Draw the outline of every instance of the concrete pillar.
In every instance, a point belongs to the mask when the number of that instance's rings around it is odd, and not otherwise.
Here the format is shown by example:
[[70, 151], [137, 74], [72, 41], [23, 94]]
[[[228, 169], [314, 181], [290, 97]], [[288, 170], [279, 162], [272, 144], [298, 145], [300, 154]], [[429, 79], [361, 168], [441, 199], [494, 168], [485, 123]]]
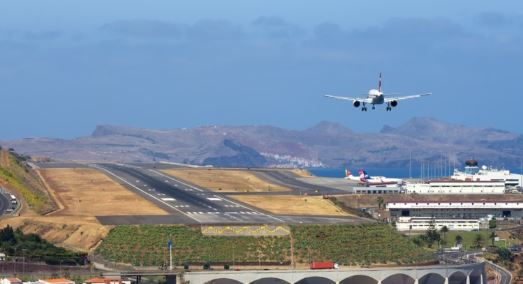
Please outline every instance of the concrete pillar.
[[449, 280], [448, 277], [445, 277], [444, 284], [449, 284]]
[[470, 277], [471, 276], [467, 275], [466, 280], [466, 284], [470, 284]]
[[483, 277], [483, 273], [481, 274], [480, 275], [480, 283], [482, 284], [487, 284], [485, 283], [484, 282]]
[[416, 280], [415, 278], [414, 283], [414, 284], [418, 284], [419, 283], [417, 278]]

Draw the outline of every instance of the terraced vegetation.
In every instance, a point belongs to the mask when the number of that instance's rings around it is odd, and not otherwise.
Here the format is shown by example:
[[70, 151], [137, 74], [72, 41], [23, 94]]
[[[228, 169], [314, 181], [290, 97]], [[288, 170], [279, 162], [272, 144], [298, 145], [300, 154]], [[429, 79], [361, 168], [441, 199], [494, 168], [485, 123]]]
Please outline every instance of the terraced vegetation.
[[204, 263], [208, 262], [221, 263], [225, 262], [232, 263], [234, 258], [235, 263], [258, 263], [258, 261], [276, 263], [289, 261], [290, 251], [290, 239], [279, 237], [219, 237], [202, 235], [199, 227], [179, 226], [162, 226], [145, 225], [141, 226], [120, 226], [113, 228], [97, 250], [98, 254], [102, 255], [106, 260], [134, 264], [132, 265], [158, 266], [167, 262], [169, 253], [167, 246], [168, 241], [171, 237], [173, 241], [173, 263], [180, 265], [184, 263]]
[[369, 265], [375, 263], [388, 263], [392, 262], [400, 264], [405, 263], [418, 263], [428, 261], [432, 259], [430, 252], [419, 248], [405, 237], [397, 232], [394, 228], [388, 225], [378, 224], [364, 224], [360, 225], [320, 225], [292, 226], [292, 233], [294, 240], [294, 249], [297, 262], [322, 261], [334, 261], [342, 265]]
[[16, 154], [15, 152], [2, 149], [0, 151], [0, 183], [21, 195], [31, 209], [40, 214], [49, 212], [55, 209], [55, 205], [47, 192], [43, 183], [39, 178], [37, 173], [32, 170], [25, 162], [28, 158], [28, 157]]
[[[202, 235], [199, 227], [177, 226], [161, 226], [145, 225], [143, 226], [119, 226], [112, 229], [109, 234], [97, 249], [96, 254], [112, 262], [128, 263], [138, 266], [158, 266], [164, 264], [168, 261], [168, 253], [167, 242], [171, 236], [174, 243], [173, 261], [177, 266], [185, 263], [215, 263], [258, 264], [259, 261], [266, 264], [289, 264], [291, 260], [291, 237], [228, 237], [206, 236]], [[291, 234], [293, 239], [295, 260], [298, 263], [306, 263], [310, 261], [335, 261], [343, 265], [366, 265], [374, 263], [405, 263], [424, 262], [431, 259], [430, 253], [426, 250], [417, 247], [406, 238], [399, 234], [391, 226], [380, 224], [368, 225], [301, 225], [291, 226]]]

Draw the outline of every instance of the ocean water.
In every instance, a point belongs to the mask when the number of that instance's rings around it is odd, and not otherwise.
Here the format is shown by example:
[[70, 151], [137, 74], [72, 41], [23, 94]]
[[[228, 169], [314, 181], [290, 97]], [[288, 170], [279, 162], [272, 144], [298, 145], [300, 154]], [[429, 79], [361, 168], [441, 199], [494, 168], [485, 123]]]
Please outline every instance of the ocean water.
[[[421, 168], [417, 167], [413, 167], [410, 172], [408, 167], [404, 168], [403, 167], [391, 168], [383, 168], [372, 167], [368, 168], [362, 168], [371, 176], [382, 176], [394, 178], [421, 178]], [[340, 177], [340, 178], [345, 176], [345, 168], [309, 168], [307, 170], [316, 176], [325, 177]], [[425, 168], [423, 176], [426, 178], [430, 177], [431, 178], [446, 177], [452, 175], [453, 169], [431, 169], [429, 173]], [[359, 168], [351, 168], [352, 175], [357, 175]], [[521, 173], [521, 169], [510, 169], [511, 172], [516, 173]]]
[[[371, 176], [381, 176], [403, 178], [409, 178], [409, 168], [372, 168], [362, 168]], [[345, 176], [345, 168], [310, 168], [307, 170], [313, 174], [313, 175], [323, 177], [340, 177], [340, 178]], [[419, 168], [416, 172], [413, 168], [412, 171], [412, 177], [419, 177], [420, 173]], [[358, 168], [351, 168], [352, 175], [358, 175]]]

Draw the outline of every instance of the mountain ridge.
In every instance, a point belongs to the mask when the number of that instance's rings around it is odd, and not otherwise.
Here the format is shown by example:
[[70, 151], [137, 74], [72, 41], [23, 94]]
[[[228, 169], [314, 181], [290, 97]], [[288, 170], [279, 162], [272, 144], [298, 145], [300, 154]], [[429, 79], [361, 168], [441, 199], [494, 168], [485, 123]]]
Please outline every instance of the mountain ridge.
[[110, 125], [98, 125], [90, 136], [68, 139], [35, 138], [10, 141], [0, 141], [1, 145], [13, 148], [24, 154], [39, 156], [48, 156], [54, 159], [133, 162], [149, 162], [162, 160], [203, 165], [208, 163], [220, 166], [294, 166], [303, 167], [320, 165], [334, 167], [357, 164], [359, 166], [380, 166], [389, 167], [407, 165], [411, 155], [414, 163], [439, 159], [443, 156], [458, 164], [472, 156], [484, 163], [499, 166], [519, 166], [523, 155], [523, 135], [490, 128], [473, 128], [458, 124], [447, 123], [428, 117], [415, 117], [396, 127], [384, 125], [381, 131], [373, 133], [359, 133], [339, 123], [323, 121], [303, 130], [293, 130], [267, 125], [245, 125], [241, 126], [217, 125], [161, 130]]

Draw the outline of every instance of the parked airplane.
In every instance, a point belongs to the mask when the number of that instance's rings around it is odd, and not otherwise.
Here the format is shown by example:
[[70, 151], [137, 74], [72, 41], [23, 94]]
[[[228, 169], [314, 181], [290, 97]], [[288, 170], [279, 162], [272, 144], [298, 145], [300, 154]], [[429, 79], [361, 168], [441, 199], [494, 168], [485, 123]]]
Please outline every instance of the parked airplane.
[[366, 186], [373, 186], [377, 187], [386, 186], [397, 186], [403, 184], [403, 180], [396, 178], [389, 178], [382, 176], [370, 176], [362, 169], [358, 169], [358, 176], [353, 176], [350, 170], [346, 169], [345, 172], [346, 174], [345, 179], [356, 181]]
[[387, 104], [386, 110], [391, 111], [393, 107], [397, 107], [399, 100], [404, 100], [422, 97], [432, 94], [430, 93], [425, 93], [414, 95], [394, 97], [395, 96], [387, 97], [382, 91], [382, 77], [380, 72], [379, 77], [378, 89], [370, 89], [366, 98], [348, 97], [335, 96], [329, 95], [324, 95], [327, 97], [336, 99], [352, 101], [353, 106], [357, 108], [361, 105], [362, 106], [361, 111], [367, 111], [367, 104], [371, 104], [373, 109], [375, 109], [375, 105], [383, 104]]

